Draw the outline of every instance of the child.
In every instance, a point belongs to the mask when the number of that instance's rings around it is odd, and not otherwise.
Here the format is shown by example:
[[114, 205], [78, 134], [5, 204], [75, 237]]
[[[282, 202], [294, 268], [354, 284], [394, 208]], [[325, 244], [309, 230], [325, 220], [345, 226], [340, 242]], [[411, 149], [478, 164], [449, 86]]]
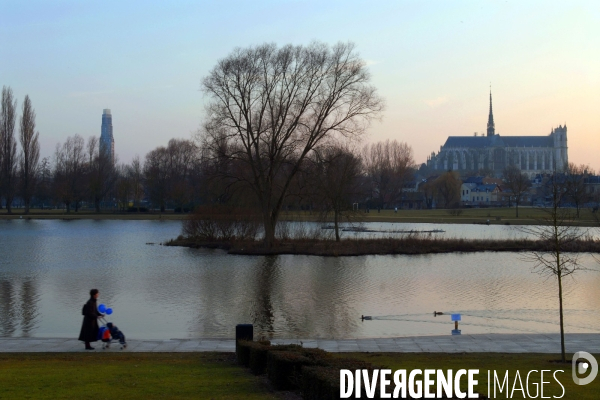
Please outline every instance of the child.
[[109, 323], [111, 322], [107, 323], [107, 328], [109, 329], [111, 336], [114, 340], [119, 340], [119, 342], [123, 347], [127, 347], [125, 336], [118, 328], [111, 323]]

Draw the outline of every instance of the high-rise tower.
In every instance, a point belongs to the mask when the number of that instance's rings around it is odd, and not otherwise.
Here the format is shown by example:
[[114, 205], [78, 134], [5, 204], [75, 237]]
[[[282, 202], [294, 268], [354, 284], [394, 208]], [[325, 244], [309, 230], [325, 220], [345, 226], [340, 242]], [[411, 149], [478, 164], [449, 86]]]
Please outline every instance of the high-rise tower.
[[492, 106], [492, 99], [491, 88], [490, 90], [490, 104], [488, 120], [487, 127], [487, 137], [491, 137], [495, 135], [495, 126], [493, 117]]
[[103, 109], [100, 142], [100, 150], [106, 154], [110, 157], [111, 162], [114, 162], [114, 142], [112, 120], [111, 109]]

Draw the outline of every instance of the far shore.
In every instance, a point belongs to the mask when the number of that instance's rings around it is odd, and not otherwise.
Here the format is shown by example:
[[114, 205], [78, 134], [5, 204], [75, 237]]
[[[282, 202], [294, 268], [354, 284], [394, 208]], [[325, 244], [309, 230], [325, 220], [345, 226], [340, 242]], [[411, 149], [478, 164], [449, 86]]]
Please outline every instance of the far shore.
[[[378, 212], [375, 208], [367, 213], [362, 211], [355, 216], [354, 220], [358, 222], [418, 223], [445, 224], [474, 224], [497, 225], [530, 225], [539, 224], [541, 218], [545, 216], [543, 209], [528, 207], [519, 207], [519, 218], [515, 217], [515, 208], [474, 208], [454, 210], [435, 209], [431, 210], [382, 210]], [[32, 209], [29, 214], [24, 214], [24, 209], [17, 208], [9, 215], [4, 207], [0, 212], [0, 219], [51, 219], [66, 220], [83, 219], [106, 220], [184, 220], [188, 213], [175, 213], [171, 210], [161, 213], [157, 211], [149, 212], [127, 212], [102, 210], [99, 214], [92, 209], [81, 209], [77, 212], [73, 210], [68, 213], [62, 209], [52, 209], [48, 210]], [[280, 214], [280, 221], [331, 222], [320, 220], [320, 216], [317, 212], [299, 211], [285, 211]], [[591, 227], [600, 226], [600, 213], [594, 213], [588, 209], [580, 209], [580, 218], [575, 220], [573, 224], [578, 226]]]
[[83, 220], [87, 219], [94, 220], [182, 220], [186, 218], [187, 214], [183, 213], [165, 212], [166, 213], [154, 212], [124, 212], [102, 211], [98, 213], [93, 210], [86, 209], [75, 212], [74, 210], [68, 213], [64, 210], [58, 210], [54, 209], [48, 210], [32, 209], [29, 214], [25, 214], [23, 209], [13, 209], [11, 214], [7, 213], [6, 209], [0, 209], [0, 220], [20, 219], [43, 220]]
[[[338, 242], [332, 240], [310, 239], [292, 239], [284, 241], [278, 241], [270, 248], [265, 247], [262, 241], [230, 241], [206, 240], [180, 237], [165, 243], [166, 246], [178, 246], [194, 248], [221, 249], [230, 254], [243, 255], [281, 255], [285, 254], [300, 255], [327, 256], [396, 255], [415, 255], [449, 253], [458, 252], [465, 253], [490, 251], [497, 252], [513, 252], [546, 251], [551, 249], [550, 243], [537, 240], [517, 239], [502, 239], [498, 240], [482, 239], [449, 239], [416, 237], [411, 235], [401, 238], [357, 239], [344, 239]], [[564, 252], [600, 253], [600, 240], [583, 239], [572, 243], [564, 248]]]

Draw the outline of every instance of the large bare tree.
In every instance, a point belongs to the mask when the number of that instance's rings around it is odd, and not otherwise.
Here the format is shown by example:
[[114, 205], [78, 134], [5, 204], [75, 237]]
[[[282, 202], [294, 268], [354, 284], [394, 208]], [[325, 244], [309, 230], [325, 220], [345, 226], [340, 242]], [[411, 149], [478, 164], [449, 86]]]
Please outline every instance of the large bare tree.
[[510, 197], [514, 199], [516, 210], [516, 218], [519, 218], [518, 209], [523, 197], [531, 187], [531, 183], [527, 175], [524, 173], [517, 167], [513, 165], [509, 165], [503, 172], [505, 184], [510, 191], [511, 192]]
[[22, 112], [20, 123], [20, 141], [21, 145], [20, 168], [20, 193], [25, 205], [25, 214], [29, 214], [31, 199], [34, 193], [36, 184], [37, 172], [40, 157], [39, 132], [35, 131], [36, 124], [35, 120], [36, 116], [35, 111], [32, 106], [30, 98], [26, 95], [23, 103]]
[[17, 101], [13, 99], [13, 93], [10, 87], [3, 86], [2, 93], [0, 116], [0, 202], [3, 194], [5, 200], [8, 214], [12, 212], [11, 208], [16, 189], [17, 171], [17, 147], [14, 135], [14, 131], [16, 120]]
[[412, 172], [415, 167], [412, 148], [407, 144], [402, 142], [386, 140], [388, 141], [375, 143], [366, 146], [363, 150], [363, 158], [368, 176], [371, 181], [372, 187], [372, 196], [377, 198], [378, 209], [395, 204], [401, 199], [403, 186], [412, 176]]
[[227, 57], [219, 61], [217, 65], [202, 82], [203, 91], [209, 96], [206, 121], [204, 125], [204, 145], [210, 148], [213, 157], [225, 157], [240, 162], [244, 173], [239, 179], [245, 181], [255, 195], [260, 206], [263, 219], [265, 244], [270, 247], [274, 240], [277, 221], [291, 181], [310, 152], [330, 138], [339, 137], [356, 137], [363, 133], [369, 121], [380, 114], [383, 108], [383, 102], [369, 82], [370, 78], [365, 62], [358, 55], [353, 44], [341, 43], [331, 46], [316, 42], [306, 46], [289, 45], [279, 48], [273, 44], [265, 44], [253, 47], [236, 49]]

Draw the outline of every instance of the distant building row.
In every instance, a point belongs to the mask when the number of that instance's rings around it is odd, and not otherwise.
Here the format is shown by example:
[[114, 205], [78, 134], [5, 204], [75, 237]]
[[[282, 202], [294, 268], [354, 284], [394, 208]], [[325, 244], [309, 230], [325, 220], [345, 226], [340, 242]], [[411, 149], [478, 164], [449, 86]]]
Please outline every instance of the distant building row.
[[567, 125], [556, 128], [547, 136], [501, 136], [495, 133], [495, 126], [492, 108], [492, 95], [490, 91], [490, 104], [486, 136], [450, 136], [437, 154], [433, 152], [427, 159], [427, 165], [430, 170], [446, 171], [450, 170], [458, 172], [462, 175], [478, 171], [488, 171], [495, 176], [501, 176], [503, 170], [510, 165], [514, 165], [531, 178], [539, 174], [550, 173], [564, 170], [568, 163]]

